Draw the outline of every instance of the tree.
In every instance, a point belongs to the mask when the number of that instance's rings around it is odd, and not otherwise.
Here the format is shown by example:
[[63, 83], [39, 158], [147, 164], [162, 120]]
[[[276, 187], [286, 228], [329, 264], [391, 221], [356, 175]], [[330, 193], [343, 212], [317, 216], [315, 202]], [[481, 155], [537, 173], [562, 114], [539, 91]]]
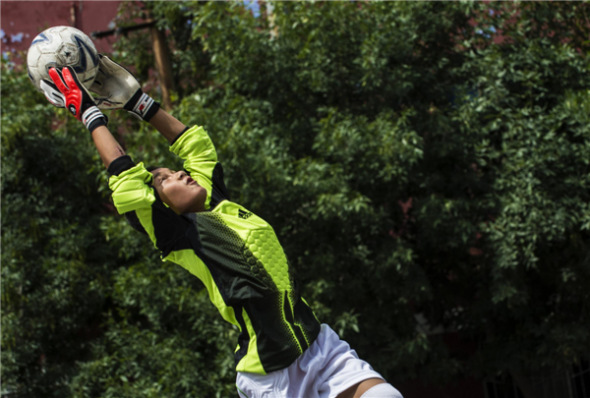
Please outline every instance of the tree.
[[[270, 34], [265, 20], [245, 16], [241, 8], [211, 4], [194, 11], [193, 37], [202, 37], [203, 47], [211, 56], [211, 72], [220, 88], [210, 87], [184, 99], [185, 118], [196, 112], [222, 144], [223, 157], [230, 165], [228, 174], [243, 201], [280, 226], [286, 245], [323, 316], [341, 329], [359, 350], [388, 374], [445, 380], [456, 374], [492, 375], [504, 371], [513, 373], [525, 393], [527, 383], [523, 376], [546, 366], [565, 366], [579, 359], [587, 346], [588, 313], [584, 306], [588, 282], [587, 185], [587, 61], [579, 34], [571, 31], [569, 22], [586, 12], [586, 5], [560, 7], [557, 14], [550, 4], [531, 3], [522, 6], [474, 4], [278, 3], [274, 9], [275, 34]], [[424, 334], [438, 326], [457, 332], [464, 344], [475, 344], [476, 352], [449, 353], [441, 338]], [[418, 328], [412, 316], [422, 313], [430, 327]], [[562, 307], [565, 291], [573, 311]], [[505, 42], [494, 44], [500, 30]], [[568, 265], [556, 263], [555, 258], [565, 258]], [[265, 190], [255, 187], [265, 180]], [[545, 34], [547, 25], [555, 31]]]
[[[271, 11], [262, 3], [260, 16], [252, 15], [241, 3], [197, 2], [144, 2], [141, 10], [127, 2], [120, 22], [147, 11], [168, 34], [177, 104], [172, 112], [186, 123], [204, 124], [216, 144], [232, 197], [273, 224], [302, 283], [304, 294], [322, 320], [331, 324], [356, 350], [395, 385], [414, 378], [439, 384], [469, 376], [484, 378], [503, 373], [511, 374], [527, 398], [535, 393], [529, 376], [547, 367], [568, 366], [588, 354], [590, 321], [587, 303], [590, 289], [588, 179], [590, 85], [582, 16], [587, 14], [586, 3], [555, 6], [549, 3], [276, 2]], [[57, 119], [60, 126], [49, 134], [52, 111], [40, 97], [12, 98], [28, 84], [16, 71], [2, 72], [3, 291], [3, 347], [8, 347], [9, 367], [3, 366], [3, 378], [22, 391], [66, 391], [75, 396], [171, 396], [195, 394], [196, 389], [223, 397], [232, 391], [231, 350], [236, 331], [224, 326], [208, 303], [200, 284], [178, 267], [161, 263], [147, 241], [133, 233], [107, 206], [106, 178], [85, 137], [62, 112]], [[70, 189], [86, 192], [85, 196], [64, 190], [51, 175], [38, 177], [43, 209], [56, 208], [43, 225], [63, 225], [53, 236], [47, 227], [34, 234], [29, 214], [22, 211], [33, 189], [10, 182], [25, 170], [49, 169], [42, 161], [59, 158], [79, 173]], [[52, 325], [48, 310], [35, 314], [26, 308], [53, 308], [52, 296], [41, 294], [59, 269], [69, 275], [74, 292], [60, 297], [63, 315], [74, 309], [67, 297], [76, 297], [80, 304], [59, 331], [70, 337], [68, 360], [47, 354], [62, 342], [61, 334], [37, 335], [20, 333], [31, 325]], [[120, 135], [135, 160], [175, 164], [156, 132], [112, 113], [111, 127], [134, 133]], [[113, 57], [146, 78], [152, 55], [138, 32], [119, 39]], [[34, 370], [40, 354], [64, 375], [59, 390]], [[65, 227], [77, 231], [54, 256], [54, 235], [63, 238]], [[34, 293], [25, 304], [18, 292], [21, 284]], [[54, 154], [53, 158], [38, 156], [35, 147]], [[23, 335], [16, 345], [6, 337]], [[39, 268], [43, 279], [29, 277]], [[448, 336], [460, 343], [449, 347]], [[87, 335], [70, 331], [93, 330]], [[44, 254], [29, 248], [44, 247]]]
[[[162, 263], [147, 240], [128, 229], [125, 220], [116, 215], [108, 197], [104, 170], [92, 146], [87, 131], [64, 110], [56, 111], [30, 83], [27, 74], [2, 62], [2, 341], [3, 354], [2, 369], [3, 393], [23, 397], [52, 396], [57, 397], [186, 396], [228, 396], [234, 387], [230, 341], [235, 338], [235, 331], [229, 330], [216, 318], [200, 283], [178, 267]], [[116, 132], [118, 125], [128, 122], [114, 116], [109, 125]], [[162, 149], [151, 154], [155, 160], [166, 156]], [[144, 133], [144, 143], [149, 140]]]
[[12, 70], [3, 61], [2, 66], [2, 309], [3, 387], [16, 388], [19, 393], [28, 396], [63, 396], [67, 390], [67, 381], [75, 371], [70, 363], [85, 357], [89, 350], [89, 345], [103, 318], [102, 307], [109, 290], [107, 277], [109, 269], [115, 266], [116, 256], [111, 255], [101, 230], [100, 220], [105, 212], [102, 195], [98, 194], [97, 171], [92, 161], [93, 156], [77, 127], [69, 123], [59, 125], [53, 122], [54, 111], [49, 104], [42, 104], [25, 74]]
[[[480, 131], [481, 139], [475, 148], [474, 168], [480, 173], [491, 175], [489, 198], [495, 209], [482, 224], [482, 249], [485, 256], [493, 255], [484, 263], [488, 282], [479, 304], [473, 307], [473, 331], [482, 346], [480, 353], [486, 362], [482, 368], [488, 373], [501, 362], [503, 370], [511, 372], [525, 396], [537, 396], [526, 376], [543, 368], [566, 367], [587, 355], [589, 315], [583, 304], [589, 299], [586, 287], [589, 281], [588, 186], [588, 86], [588, 60], [584, 55], [586, 49], [577, 47], [576, 40], [565, 39], [571, 36], [570, 23], [578, 13], [587, 11], [586, 6], [553, 8], [550, 4], [530, 3], [511, 12], [511, 7], [501, 7], [494, 23], [502, 27], [507, 45], [492, 46], [471, 53], [476, 78], [470, 83], [477, 92], [476, 98], [461, 105], [462, 115], [472, 131]], [[553, 34], [541, 33], [538, 27], [546, 24], [554, 29]]]

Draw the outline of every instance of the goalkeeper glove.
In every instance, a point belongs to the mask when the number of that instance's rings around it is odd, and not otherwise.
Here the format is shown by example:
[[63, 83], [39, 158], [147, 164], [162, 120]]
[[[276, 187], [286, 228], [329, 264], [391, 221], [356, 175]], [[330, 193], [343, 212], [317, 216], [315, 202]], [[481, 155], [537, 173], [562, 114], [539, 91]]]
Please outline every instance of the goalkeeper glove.
[[53, 68], [49, 68], [49, 75], [61, 95], [59, 95], [55, 92], [52, 95], [60, 97], [55, 103], [63, 104], [78, 120], [82, 121], [87, 128], [91, 132], [98, 127], [107, 125], [107, 120], [105, 116], [96, 105], [92, 96], [80, 82], [75, 72], [72, 68], [65, 66], [60, 70]]
[[99, 108], [104, 110], [115, 109], [124, 109], [143, 120], [149, 121], [160, 107], [159, 103], [155, 101], [148, 95], [142, 92], [140, 84], [130, 71], [126, 69], [106, 56], [99, 54], [100, 59], [98, 72], [90, 90], [97, 94], [96, 101]]
[[45, 80], [40, 80], [40, 87], [44, 94], [47, 100], [53, 105], [60, 108], [64, 108], [65, 104], [63, 94], [59, 91], [55, 85]]

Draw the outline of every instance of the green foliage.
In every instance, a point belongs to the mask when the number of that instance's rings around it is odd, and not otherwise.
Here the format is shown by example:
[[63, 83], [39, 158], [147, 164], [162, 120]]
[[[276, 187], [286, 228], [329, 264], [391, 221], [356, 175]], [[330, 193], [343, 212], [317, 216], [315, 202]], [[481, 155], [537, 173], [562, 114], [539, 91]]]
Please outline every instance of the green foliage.
[[[412, 378], [441, 382], [469, 376], [483, 377], [504, 372], [529, 373], [543, 367], [567, 366], [586, 355], [589, 342], [590, 242], [589, 170], [590, 148], [590, 81], [585, 3], [375, 2], [278, 2], [261, 6], [261, 16], [255, 17], [238, 2], [150, 2], [126, 3], [121, 10], [120, 25], [143, 15], [153, 17], [169, 39], [178, 102], [172, 113], [186, 124], [203, 124], [216, 144], [232, 197], [273, 224], [301, 281], [304, 294], [322, 321], [331, 324], [356, 350], [395, 385]], [[226, 326], [216, 314], [199, 282], [177, 266], [161, 263], [146, 237], [133, 232], [109, 205], [106, 176], [84, 130], [63, 111], [55, 112], [21, 74], [2, 65], [2, 271], [3, 383], [24, 396], [227, 396], [233, 394], [232, 351], [237, 332]], [[180, 167], [153, 129], [112, 111], [110, 124], [135, 160]], [[159, 95], [148, 72], [153, 63], [148, 35], [140, 31], [118, 39], [113, 57], [134, 68], [154, 97]], [[447, 336], [456, 337], [457, 346], [446, 345]]]
[[[237, 333], [224, 325], [209, 302], [207, 294], [194, 278], [174, 264], [159, 265], [157, 257], [153, 257], [113, 273], [113, 300], [120, 305], [111, 310], [104, 337], [91, 347], [93, 360], [83, 363], [77, 376], [72, 380], [71, 387], [74, 396], [85, 397], [120, 397], [201, 396], [222, 397], [231, 395], [233, 387], [231, 382], [233, 361], [232, 351], [226, 340], [237, 339]], [[211, 373], [212, 368], [219, 369]]]
[[[26, 75], [2, 63], [2, 346], [3, 352], [2, 369], [3, 391], [15, 393], [19, 396], [78, 396], [82, 397], [161, 396], [229, 396], [234, 389], [233, 358], [230, 341], [236, 340], [236, 332], [222, 324], [198, 281], [176, 266], [163, 264], [148, 239], [132, 230], [123, 218], [116, 215], [110, 202], [104, 169], [93, 148], [87, 131], [63, 109], [57, 112], [30, 83]], [[143, 139], [127, 134], [120, 139], [129, 146], [141, 141], [155, 162], [165, 162], [173, 157], [164, 145], [152, 145], [153, 135], [141, 132]], [[122, 119], [113, 113], [109, 125], [113, 130], [134, 128], [138, 123]], [[221, 370], [206, 376], [213, 367]]]
[[2, 309], [3, 385], [11, 387], [28, 396], [62, 396], [67, 390], [67, 380], [76, 370], [70, 363], [86, 356], [94, 329], [99, 327], [102, 317], [102, 305], [109, 289], [105, 278], [114, 261], [98, 227], [98, 221], [104, 212], [103, 199], [97, 193], [96, 174], [90, 174], [89, 164], [93, 153], [88, 145], [88, 136], [78, 124], [68, 119], [63, 110], [56, 119], [53, 107], [39, 100], [41, 95], [35, 92], [26, 75], [12, 70], [3, 61], [2, 69]]
[[[488, 320], [487, 335], [493, 344], [483, 350], [491, 361], [499, 361], [507, 355], [513, 360], [512, 367], [528, 369], [545, 366], [566, 365], [577, 360], [590, 341], [577, 331], [587, 327], [588, 315], [579, 307], [589, 296], [578, 288], [588, 282], [588, 221], [589, 145], [588, 113], [583, 111], [589, 98], [588, 60], [580, 55], [579, 50], [558, 39], [543, 36], [531, 38], [530, 33], [539, 33], [533, 28], [523, 28], [513, 31], [508, 26], [506, 32], [513, 40], [510, 46], [488, 48], [473, 54], [471, 63], [477, 72], [478, 97], [463, 106], [470, 127], [481, 131], [483, 136], [478, 148], [477, 166], [482, 172], [493, 173], [494, 179], [491, 185], [496, 211], [483, 226], [487, 250], [495, 254], [487, 263], [490, 279], [488, 294], [494, 310], [503, 314]], [[536, 9], [542, 14], [547, 9], [540, 4]], [[515, 346], [530, 348], [511, 351]], [[501, 337], [503, 344], [494, 343]], [[564, 303], [571, 310], [564, 310]], [[534, 355], [535, 363], [529, 360]]]

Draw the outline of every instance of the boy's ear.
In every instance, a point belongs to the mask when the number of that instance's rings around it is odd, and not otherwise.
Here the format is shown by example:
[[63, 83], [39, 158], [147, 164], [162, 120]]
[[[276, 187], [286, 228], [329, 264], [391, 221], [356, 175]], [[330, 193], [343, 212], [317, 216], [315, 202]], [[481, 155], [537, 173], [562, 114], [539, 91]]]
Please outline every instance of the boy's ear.
[[151, 186], [152, 188], [157, 201], [159, 202], [165, 207], [173, 211], [172, 207], [163, 200], [162, 199], [159, 194], [155, 186], [152, 184]]

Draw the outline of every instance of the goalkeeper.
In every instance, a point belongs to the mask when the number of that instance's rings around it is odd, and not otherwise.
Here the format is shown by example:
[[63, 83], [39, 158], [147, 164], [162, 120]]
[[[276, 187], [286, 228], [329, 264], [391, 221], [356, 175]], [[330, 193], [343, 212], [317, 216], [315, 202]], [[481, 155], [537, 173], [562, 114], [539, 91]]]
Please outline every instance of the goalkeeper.
[[[401, 398], [401, 394], [364, 361], [328, 326], [319, 322], [309, 306], [299, 293], [284, 252], [271, 226], [246, 208], [230, 200], [223, 179], [223, 172], [214, 147], [203, 126], [188, 127], [160, 108], [159, 104], [142, 91], [138, 82], [127, 70], [105, 56], [101, 56], [99, 71], [91, 90], [95, 97], [80, 84], [73, 69], [66, 67], [60, 70], [53, 68], [48, 71], [54, 85], [43, 82], [42, 87], [48, 100], [56, 106], [65, 107], [87, 127], [103, 162], [110, 174], [109, 183], [114, 203], [119, 213], [126, 216], [134, 228], [146, 234], [161, 253], [162, 258], [181, 265], [204, 283], [211, 301], [225, 320], [239, 328], [240, 332], [235, 353], [238, 392], [240, 397], [260, 397], [264, 396], [298, 398], [329, 397], [389, 397]], [[148, 122], [168, 140], [171, 151], [183, 159], [185, 170], [176, 171], [161, 166], [148, 172], [142, 163], [136, 163], [127, 155], [106, 127], [106, 118], [100, 109], [124, 109]]]

